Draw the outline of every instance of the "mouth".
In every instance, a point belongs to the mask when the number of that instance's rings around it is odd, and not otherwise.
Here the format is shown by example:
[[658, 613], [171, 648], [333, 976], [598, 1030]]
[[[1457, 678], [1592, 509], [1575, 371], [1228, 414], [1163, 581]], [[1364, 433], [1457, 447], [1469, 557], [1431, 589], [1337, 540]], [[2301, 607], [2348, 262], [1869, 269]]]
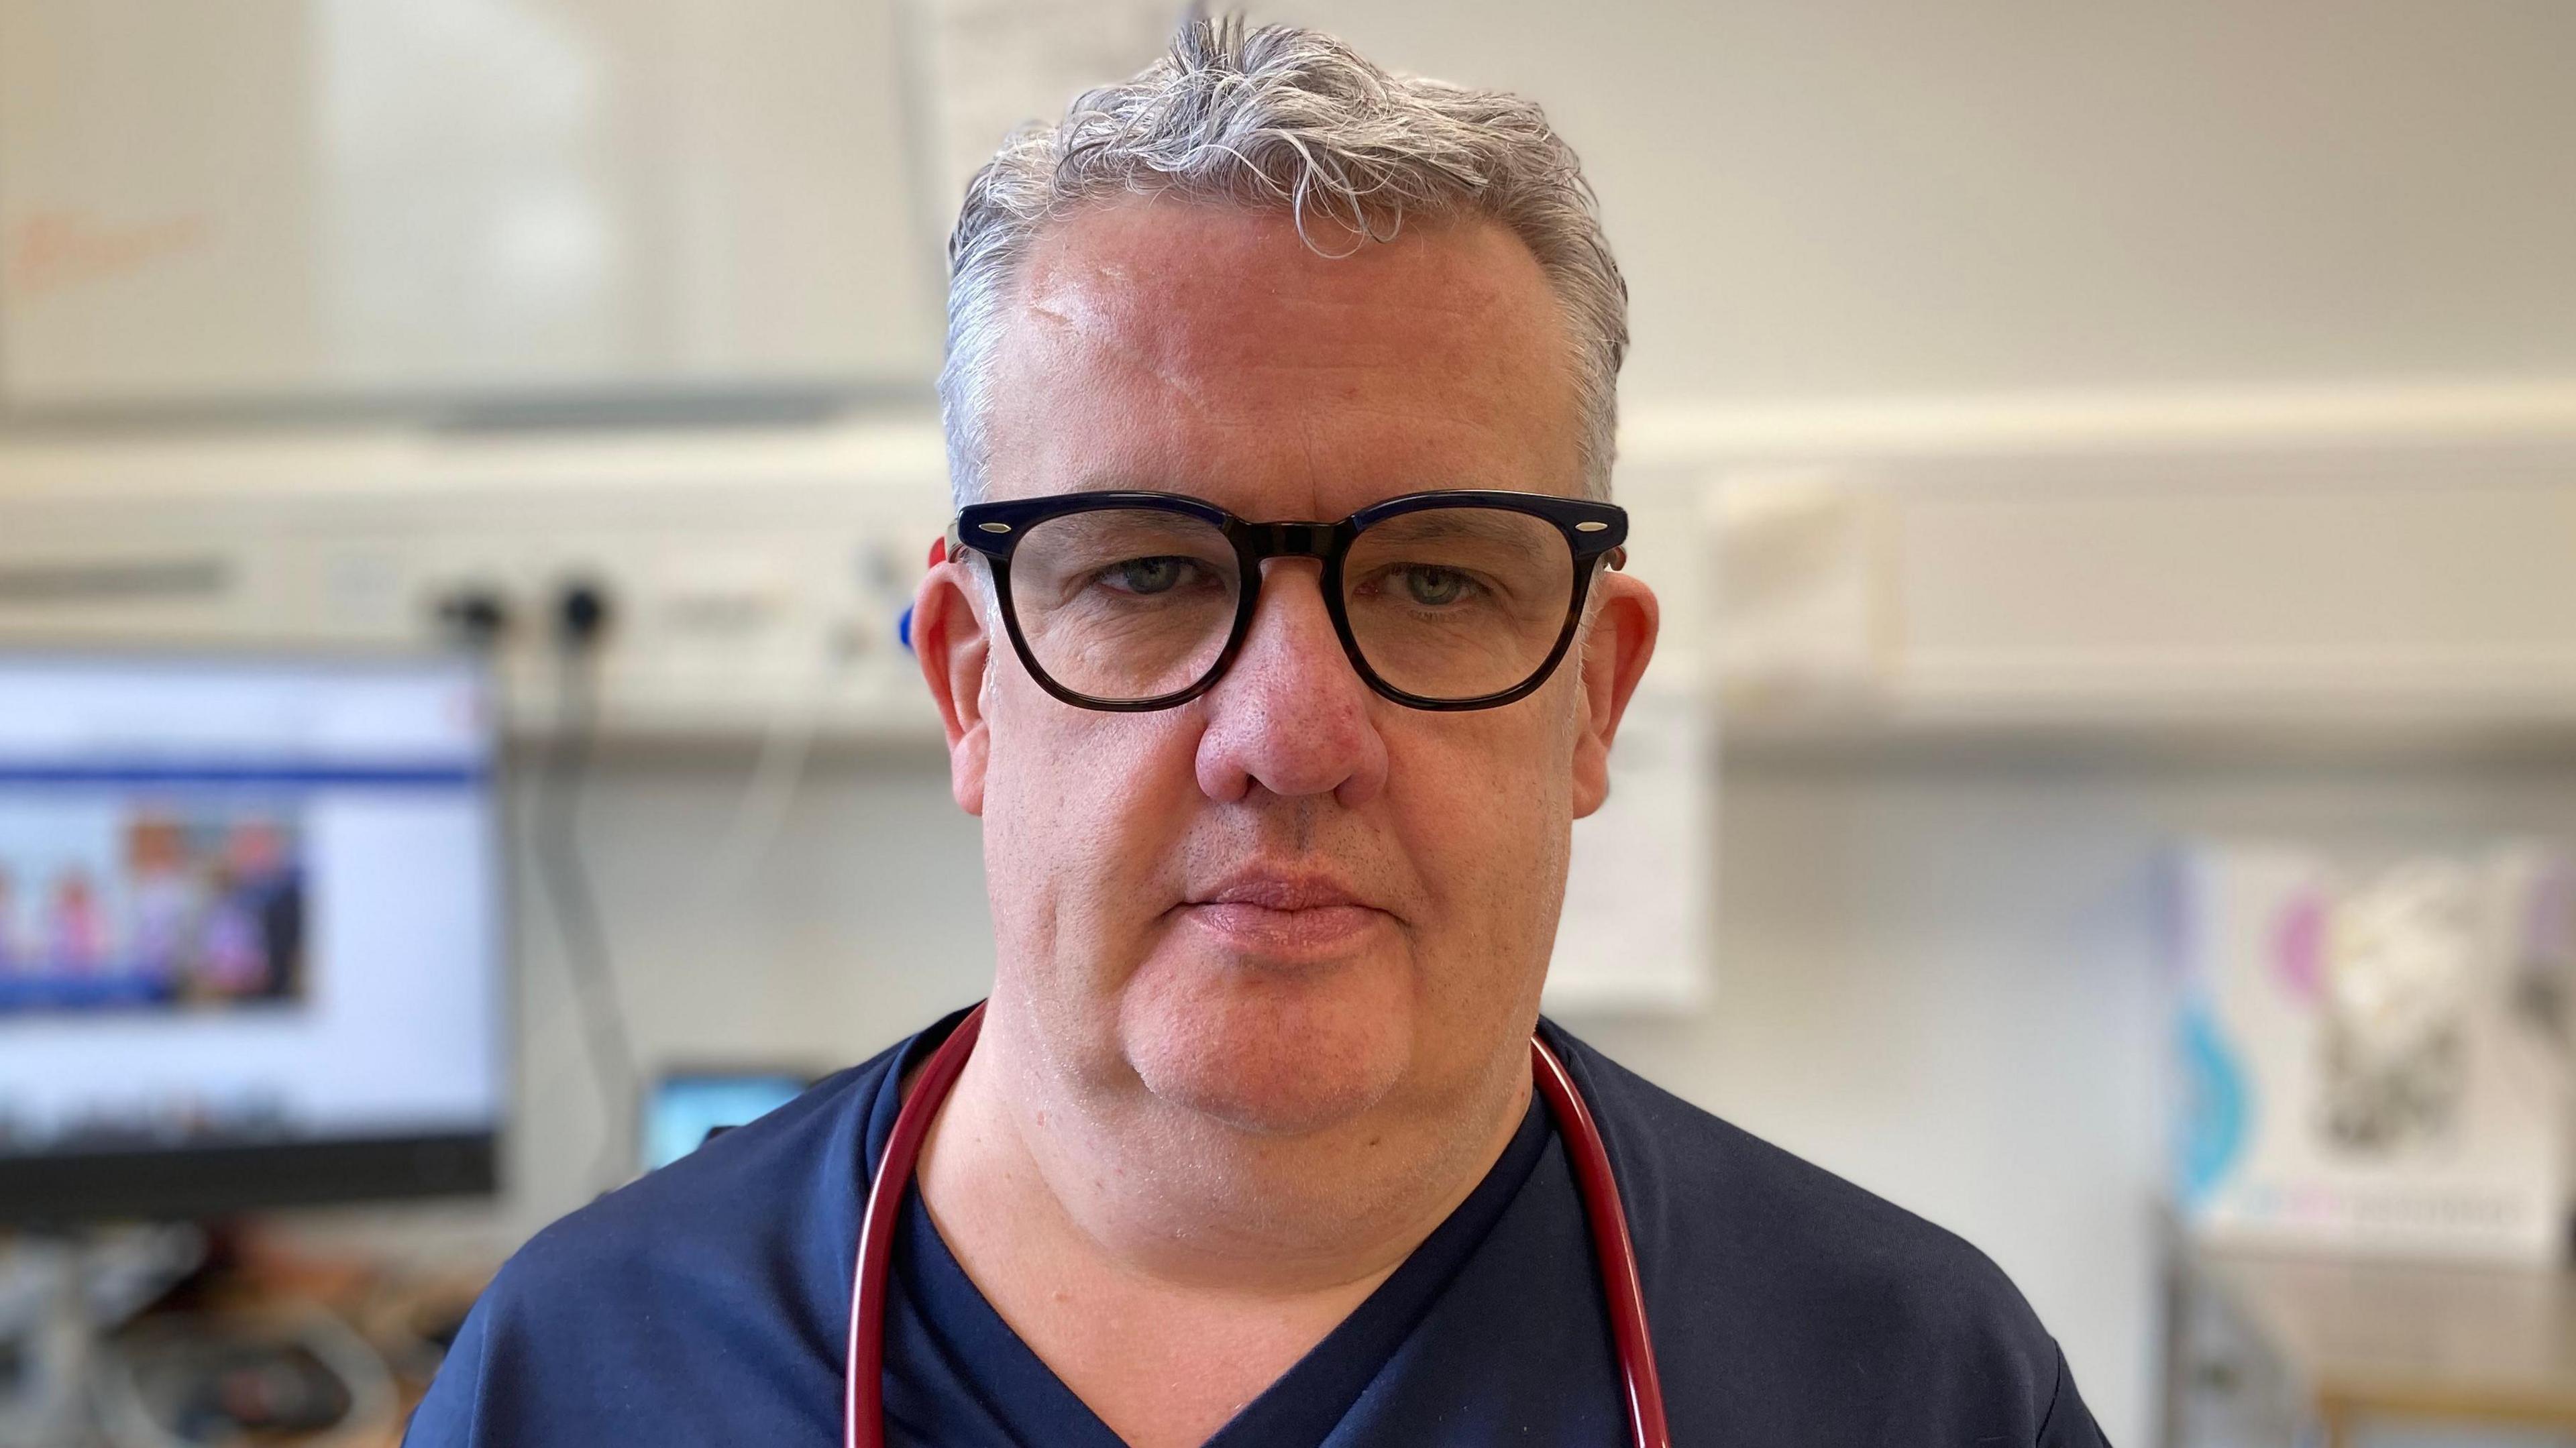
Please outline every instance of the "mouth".
[[1241, 873], [1184, 901], [1175, 912], [1189, 927], [1207, 934], [1230, 953], [1291, 962], [1323, 959], [1343, 954], [1373, 931], [1393, 922], [1392, 914], [1370, 904], [1353, 889], [1326, 875], [1267, 871]]

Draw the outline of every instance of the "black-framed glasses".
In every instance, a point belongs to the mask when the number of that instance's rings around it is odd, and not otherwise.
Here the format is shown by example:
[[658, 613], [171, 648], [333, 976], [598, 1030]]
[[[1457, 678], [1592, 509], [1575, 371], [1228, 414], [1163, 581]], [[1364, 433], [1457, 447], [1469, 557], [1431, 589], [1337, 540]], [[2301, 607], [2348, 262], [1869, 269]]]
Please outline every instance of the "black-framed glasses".
[[1384, 500], [1336, 522], [1249, 522], [1194, 496], [1150, 491], [1100, 491], [974, 504], [959, 511], [946, 541], [952, 561], [969, 549], [986, 557], [1013, 649], [1036, 682], [1063, 702], [1096, 710], [1147, 711], [1179, 706], [1212, 688], [1239, 653], [1257, 608], [1266, 559], [1317, 558], [1326, 608], [1353, 667], [1374, 690], [1397, 703], [1425, 710], [1470, 710], [1508, 705], [1540, 688], [1569, 650], [1598, 561], [1620, 567], [1628, 525], [1624, 510], [1607, 503], [1512, 491], [1451, 490], [1413, 493]]

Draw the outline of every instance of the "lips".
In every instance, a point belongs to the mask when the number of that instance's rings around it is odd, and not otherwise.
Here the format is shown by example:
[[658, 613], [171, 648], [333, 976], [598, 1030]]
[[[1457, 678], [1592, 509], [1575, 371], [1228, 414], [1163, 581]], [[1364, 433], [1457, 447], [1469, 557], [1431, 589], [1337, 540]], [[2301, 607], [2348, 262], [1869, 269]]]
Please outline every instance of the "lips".
[[1240, 873], [1189, 902], [1193, 905], [1239, 904], [1289, 912], [1350, 906], [1367, 907], [1360, 895], [1325, 874], [1256, 871]]
[[1275, 871], [1247, 871], [1230, 878], [1180, 906], [1179, 914], [1189, 925], [1214, 937], [1217, 943], [1237, 954], [1290, 960], [1320, 958], [1342, 953], [1373, 931], [1393, 921], [1390, 914], [1367, 903], [1358, 893], [1329, 875]]

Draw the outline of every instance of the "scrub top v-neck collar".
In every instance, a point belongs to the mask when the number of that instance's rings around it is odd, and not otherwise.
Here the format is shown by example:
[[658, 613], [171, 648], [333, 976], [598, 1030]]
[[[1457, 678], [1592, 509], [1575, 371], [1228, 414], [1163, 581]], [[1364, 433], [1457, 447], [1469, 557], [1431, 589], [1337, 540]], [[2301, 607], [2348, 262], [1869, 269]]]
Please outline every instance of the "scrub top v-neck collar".
[[[925, 1388], [952, 1407], [956, 1390], [963, 1389], [983, 1408], [998, 1436], [1029, 1448], [1125, 1448], [1122, 1440], [1024, 1343], [969, 1278], [932, 1221], [915, 1187], [905, 1196], [892, 1273], [897, 1289], [889, 1319], [887, 1411], [900, 1424], [915, 1393]], [[1316, 1448], [1332, 1433], [1484, 1242], [1535, 1172], [1552, 1131], [1543, 1106], [1534, 1097], [1514, 1135], [1480, 1184], [1357, 1309], [1206, 1442], [1205, 1448]], [[901, 1069], [889, 1071], [869, 1117], [869, 1154], [873, 1161], [900, 1101]]]

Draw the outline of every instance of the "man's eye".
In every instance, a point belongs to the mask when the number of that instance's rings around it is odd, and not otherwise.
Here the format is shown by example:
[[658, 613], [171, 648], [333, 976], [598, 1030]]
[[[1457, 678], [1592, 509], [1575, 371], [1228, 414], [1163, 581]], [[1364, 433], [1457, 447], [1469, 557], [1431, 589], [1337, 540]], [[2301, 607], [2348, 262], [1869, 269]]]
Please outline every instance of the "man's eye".
[[1466, 574], [1457, 570], [1427, 565], [1407, 565], [1400, 570], [1405, 597], [1414, 605], [1426, 607], [1442, 607], [1460, 602], [1475, 591], [1476, 585]]
[[1159, 556], [1126, 560], [1103, 569], [1097, 577], [1115, 591], [1138, 595], [1152, 595], [1166, 592], [1186, 581], [1189, 573], [1196, 565], [1189, 559], [1171, 556]]

